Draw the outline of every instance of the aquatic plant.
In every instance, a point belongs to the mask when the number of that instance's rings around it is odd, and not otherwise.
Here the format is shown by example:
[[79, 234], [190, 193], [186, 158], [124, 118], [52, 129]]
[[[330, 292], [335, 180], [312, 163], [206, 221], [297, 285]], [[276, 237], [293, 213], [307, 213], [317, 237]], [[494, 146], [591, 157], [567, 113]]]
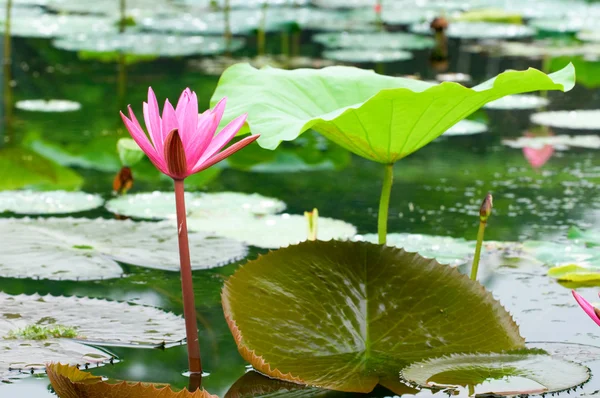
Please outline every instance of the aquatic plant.
[[77, 329], [72, 327], [60, 325], [29, 325], [23, 328], [16, 330], [11, 330], [4, 339], [21, 339], [44, 340], [51, 338], [75, 338], [78, 336]]
[[174, 180], [181, 277], [188, 352], [189, 369], [192, 374], [202, 374], [194, 298], [185, 205], [184, 179], [192, 175], [206, 169], [258, 139], [257, 135], [244, 138], [226, 149], [221, 151], [239, 131], [246, 119], [246, 114], [237, 117], [233, 120], [216, 135], [215, 134], [226, 106], [226, 98], [221, 99], [215, 107], [199, 115], [197, 95], [188, 88], [183, 91], [175, 108], [166, 100], [161, 117], [156, 96], [150, 87], [148, 93], [148, 102], [143, 105], [144, 118], [149, 137], [145, 133], [129, 105], [129, 118], [121, 112], [122, 118], [132, 137], [159, 170]]
[[247, 64], [237, 64], [224, 71], [211, 101], [215, 103], [223, 96], [229, 97], [229, 106], [224, 117], [225, 121], [233, 120], [236, 114], [248, 112], [247, 126], [240, 131], [260, 134], [259, 145], [267, 149], [276, 149], [281, 142], [294, 140], [301, 134], [312, 129], [359, 156], [385, 165], [384, 181], [380, 200], [378, 224], [379, 243], [386, 243], [388, 210], [393, 180], [393, 165], [399, 160], [418, 150], [487, 103], [509, 95], [540, 90], [570, 90], [574, 85], [574, 69], [571, 64], [550, 76], [534, 69], [523, 71], [509, 71], [470, 89], [457, 83], [447, 82], [438, 85], [416, 80], [378, 75], [373, 72], [350, 67], [330, 67], [318, 70], [300, 69], [289, 71], [266, 67], [259, 70]]
[[600, 326], [600, 309], [595, 307], [574, 290], [573, 289], [572, 293], [574, 297], [577, 302], [586, 313], [596, 324]]
[[487, 221], [492, 212], [493, 203], [493, 199], [492, 194], [488, 193], [482, 203], [480, 209], [480, 215], [479, 213], [480, 222], [478, 231], [476, 248], [472, 266], [470, 276], [473, 281], [477, 280], [478, 269], [485, 230], [486, 224], [487, 226]]

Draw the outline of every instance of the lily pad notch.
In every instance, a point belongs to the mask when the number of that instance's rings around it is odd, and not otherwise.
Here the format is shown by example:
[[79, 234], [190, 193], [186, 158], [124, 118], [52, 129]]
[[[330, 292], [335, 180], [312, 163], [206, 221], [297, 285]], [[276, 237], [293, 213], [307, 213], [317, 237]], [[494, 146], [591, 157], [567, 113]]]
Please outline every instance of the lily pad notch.
[[374, 72], [351, 67], [336, 66], [316, 70], [310, 69], [282, 70], [268, 67], [257, 69], [247, 64], [236, 64], [225, 71], [211, 100], [211, 104], [223, 97], [228, 97], [228, 107], [222, 122], [228, 122], [242, 112], [248, 113], [247, 125], [239, 133], [261, 134], [258, 143], [265, 149], [275, 149], [283, 141], [291, 141], [306, 131], [312, 129], [357, 155], [385, 165], [384, 181], [380, 201], [378, 225], [379, 244], [386, 244], [388, 212], [393, 176], [393, 167], [396, 162], [421, 148], [486, 104], [505, 96], [541, 90], [569, 91], [575, 85], [575, 71], [572, 64], [549, 75], [532, 68], [525, 71], [508, 71], [470, 89], [452, 81], [436, 84], [410, 79], [379, 75]]

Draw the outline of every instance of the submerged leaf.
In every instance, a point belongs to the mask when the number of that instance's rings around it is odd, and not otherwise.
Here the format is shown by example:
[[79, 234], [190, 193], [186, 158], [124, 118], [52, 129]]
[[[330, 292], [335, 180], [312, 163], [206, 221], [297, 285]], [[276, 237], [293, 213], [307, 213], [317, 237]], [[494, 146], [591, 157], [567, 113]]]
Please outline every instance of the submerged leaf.
[[451, 389], [457, 389], [461, 387], [468, 387], [470, 396], [477, 394], [491, 394], [505, 396], [517, 396], [529, 394], [538, 394], [558, 392], [575, 388], [588, 381], [591, 375], [589, 369], [585, 366], [546, 355], [528, 354], [499, 354], [483, 355], [455, 355], [448, 357], [436, 358], [413, 364], [402, 371], [402, 377], [407, 381], [415, 383], [423, 387]]
[[124, 345], [161, 346], [180, 342], [185, 338], [184, 323], [181, 317], [163, 311], [157, 308], [120, 302], [97, 299], [57, 296], [23, 295], [13, 296], [0, 291], [0, 338], [6, 337], [32, 325], [52, 327], [58, 325], [76, 330], [78, 340], [91, 342], [98, 345]]
[[[154, 223], [97, 219], [93, 220], [81, 218], [50, 218], [48, 219], [0, 219], [0, 240], [3, 244], [0, 254], [0, 276], [18, 278], [33, 278], [63, 280], [91, 280], [117, 278], [124, 274], [118, 262], [144, 267], [172, 271], [180, 271], [176, 226], [169, 222]], [[192, 257], [192, 270], [205, 269], [223, 265], [246, 256], [247, 248], [243, 243], [205, 233], [190, 233], [189, 238]]]
[[509, 313], [480, 285], [452, 268], [399, 249], [361, 242], [307, 242], [270, 253], [244, 265], [227, 281], [222, 294], [225, 315], [242, 356], [257, 370], [270, 376], [294, 382], [351, 392], [369, 392], [379, 383], [391, 389], [397, 387], [398, 371], [411, 362], [459, 352], [492, 352], [522, 348], [524, 341]]
[[241, 113], [248, 112], [248, 127], [254, 134], [262, 134], [258, 141], [263, 148], [274, 149], [283, 141], [293, 140], [308, 129], [313, 129], [345, 148], [360, 156], [382, 163], [392, 163], [414, 152], [487, 103], [508, 95], [538, 90], [570, 90], [574, 84], [574, 71], [571, 65], [554, 74], [546, 75], [534, 69], [523, 71], [508, 71], [471, 89], [456, 83], [447, 82], [437, 85], [411, 79], [390, 77], [351, 67], [331, 67], [318, 70], [304, 69], [289, 71], [270, 68], [256, 69], [247, 64], [237, 64], [225, 71], [211, 100], [213, 104], [223, 97], [228, 97], [228, 106], [223, 120], [228, 122]]
[[102, 377], [83, 372], [73, 366], [63, 365], [59, 363], [53, 363], [46, 366], [47, 373], [53, 388], [59, 398], [99, 398], [118, 397], [122, 398], [126, 397], [145, 398], [219, 398], [210, 394], [203, 389], [199, 389], [192, 393], [185, 389], [178, 392], [174, 392], [169, 385], [134, 382], [121, 382], [113, 384], [103, 381]]

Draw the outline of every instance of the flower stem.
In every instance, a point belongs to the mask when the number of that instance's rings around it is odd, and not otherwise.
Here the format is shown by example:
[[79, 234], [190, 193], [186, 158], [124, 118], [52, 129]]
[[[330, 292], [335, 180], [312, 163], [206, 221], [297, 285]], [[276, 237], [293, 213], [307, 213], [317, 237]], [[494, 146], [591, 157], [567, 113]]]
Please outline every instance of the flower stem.
[[[12, 97], [12, 90], [11, 83], [12, 77], [11, 70], [12, 66], [11, 33], [11, 18], [12, 0], [6, 1], [5, 29], [4, 33], [3, 50], [4, 95], [5, 113], [5, 123], [7, 132], [7, 136], [3, 140], [8, 141], [10, 137], [9, 133], [11, 130], [13, 100]], [[2, 137], [0, 134], [0, 146], [2, 146]]]
[[387, 232], [388, 214], [390, 198], [393, 181], [393, 164], [386, 164], [385, 167], [385, 172], [380, 201], [378, 217], [378, 238], [379, 244], [385, 244], [387, 240]]
[[480, 220], [479, 228], [477, 238], [476, 249], [473, 261], [471, 272], [471, 277], [470, 275], [471, 280], [475, 281], [477, 280], [477, 276], [480, 258], [485, 229], [487, 221], [485, 220]]
[[188, 237], [184, 190], [184, 180], [174, 180], [177, 217], [179, 247], [182, 289], [188, 353], [189, 369], [190, 373], [202, 373], [202, 370], [195, 308], [191, 266]]

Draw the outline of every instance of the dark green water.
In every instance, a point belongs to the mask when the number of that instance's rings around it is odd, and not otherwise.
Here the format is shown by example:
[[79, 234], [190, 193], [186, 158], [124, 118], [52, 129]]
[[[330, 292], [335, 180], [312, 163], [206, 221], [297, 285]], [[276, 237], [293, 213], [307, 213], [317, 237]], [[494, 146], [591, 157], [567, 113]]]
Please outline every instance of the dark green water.
[[[533, 170], [519, 150], [500, 145], [503, 138], [519, 137], [529, 128], [529, 111], [484, 111], [476, 115], [488, 119], [490, 131], [482, 135], [440, 139], [396, 164], [389, 224], [389, 232], [408, 232], [476, 238], [478, 205], [487, 191], [493, 192], [496, 206], [485, 237], [491, 240], [521, 241], [527, 239], [543, 239], [565, 234], [568, 226], [598, 227], [600, 203], [597, 186], [600, 181], [600, 160], [593, 150], [558, 151], [541, 170]], [[47, 114], [16, 111], [13, 129], [2, 133], [9, 141], [4, 148], [39, 148], [39, 139], [75, 151], [88, 151], [92, 160], [107, 155], [106, 172], [82, 168], [73, 168], [82, 177], [81, 189], [110, 196], [115, 156], [107, 148], [124, 133], [117, 110], [131, 102], [138, 112], [150, 84], [161, 98], [176, 98], [187, 85], [198, 93], [202, 105], [206, 107], [218, 80], [195, 69], [193, 59], [166, 59], [127, 67], [126, 99], [117, 98], [118, 77], [116, 65], [79, 60], [75, 54], [55, 50], [47, 40], [14, 39], [14, 99], [63, 98], [81, 102], [82, 110], [63, 114]], [[289, 213], [298, 213], [317, 207], [322, 216], [342, 219], [356, 225], [360, 233], [375, 232], [382, 167], [351, 155], [329, 143], [323, 152], [313, 136], [299, 145], [287, 144], [283, 148], [295, 161], [256, 151], [239, 157], [210, 176], [198, 190], [254, 192], [286, 201]], [[569, 289], [547, 278], [542, 267], [525, 263], [516, 268], [492, 268], [483, 263], [485, 283], [516, 317], [527, 340], [599, 344], [597, 328], [571, 299]], [[60, 282], [19, 279], [0, 279], [0, 290], [12, 294], [31, 293], [101, 297], [153, 305], [180, 314], [182, 307], [178, 274], [124, 266], [127, 276], [118, 280], [91, 282]], [[205, 370], [210, 373], [203, 385], [211, 393], [223, 396], [232, 384], [246, 372], [246, 363], [240, 358], [222, 314], [219, 292], [224, 281], [241, 263], [193, 274]], [[170, 383], [180, 388], [188, 384], [182, 375], [187, 365], [185, 346], [161, 350], [110, 348], [123, 362], [94, 370], [95, 374], [120, 379]], [[452, 42], [450, 70], [468, 72], [477, 83], [509, 68], [541, 67], [541, 62], [522, 59], [496, 59], [460, 52]], [[578, 86], [568, 94], [549, 92], [550, 109], [597, 108], [600, 104], [597, 90]], [[29, 379], [0, 387], [1, 397], [50, 397], [47, 379]], [[426, 78], [435, 76], [427, 61], [427, 52], [420, 52], [413, 61], [385, 65], [386, 74], [419, 73]], [[170, 189], [169, 181], [158, 178], [148, 165], [141, 167], [133, 192]], [[0, 170], [0, 189], [19, 188], [20, 170]], [[301, 49], [307, 55], [317, 56], [321, 48], [308, 44]], [[296, 172], [251, 172], [250, 168], [274, 171], [282, 168], [303, 170]], [[113, 217], [110, 213], [99, 209], [84, 216]], [[596, 379], [586, 386], [586, 392], [597, 390], [600, 384]], [[597, 288], [582, 291], [592, 298]], [[257, 256], [254, 249], [248, 258]]]

